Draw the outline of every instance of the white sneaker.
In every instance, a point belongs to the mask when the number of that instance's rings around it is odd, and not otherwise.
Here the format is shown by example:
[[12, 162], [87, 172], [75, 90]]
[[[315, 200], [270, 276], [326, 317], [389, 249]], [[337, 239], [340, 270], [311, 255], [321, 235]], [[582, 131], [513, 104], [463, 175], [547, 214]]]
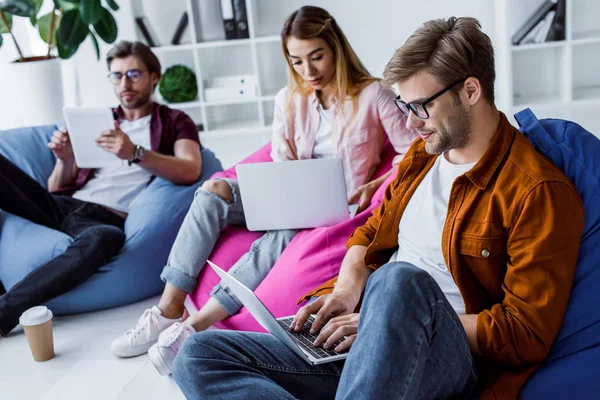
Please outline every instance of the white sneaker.
[[158, 343], [152, 346], [148, 351], [148, 355], [153, 364], [162, 376], [171, 374], [173, 362], [179, 350], [187, 338], [196, 332], [192, 326], [186, 325], [179, 323], [175, 323], [159, 335]]
[[159, 334], [173, 324], [181, 321], [183, 318], [171, 319], [163, 317], [161, 311], [158, 307], [154, 306], [150, 309], [147, 309], [138, 320], [136, 326], [112, 342], [111, 347], [112, 353], [119, 357], [132, 357], [141, 355], [147, 352], [150, 347], [158, 341]]

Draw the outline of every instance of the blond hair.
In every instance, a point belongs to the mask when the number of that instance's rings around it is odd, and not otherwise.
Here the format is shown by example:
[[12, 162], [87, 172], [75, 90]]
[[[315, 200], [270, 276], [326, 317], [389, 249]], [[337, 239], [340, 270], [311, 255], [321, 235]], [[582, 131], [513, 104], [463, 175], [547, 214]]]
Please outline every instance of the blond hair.
[[410, 77], [419, 71], [424, 70], [435, 76], [442, 86], [446, 86], [458, 80], [468, 77], [474, 77], [478, 79], [483, 89], [483, 96], [490, 104], [494, 104], [494, 82], [495, 78], [494, 55], [491, 39], [482, 31], [479, 21], [473, 18], [463, 17], [459, 18], [451, 17], [446, 20], [442, 19], [432, 20], [425, 23], [410, 36], [402, 47], [398, 49], [385, 67], [383, 85], [391, 86]]
[[356, 111], [356, 98], [363, 88], [372, 82], [379, 80], [370, 75], [352, 48], [344, 34], [332, 16], [324, 9], [312, 6], [304, 6], [291, 14], [286, 21], [281, 33], [283, 52], [287, 61], [290, 79], [288, 85], [290, 92], [288, 103], [297, 92], [306, 97], [314, 91], [294, 69], [288, 53], [287, 42], [291, 36], [301, 40], [320, 38], [324, 40], [332, 50], [335, 58], [335, 83], [334, 96], [337, 102], [343, 102], [347, 97], [351, 97]]

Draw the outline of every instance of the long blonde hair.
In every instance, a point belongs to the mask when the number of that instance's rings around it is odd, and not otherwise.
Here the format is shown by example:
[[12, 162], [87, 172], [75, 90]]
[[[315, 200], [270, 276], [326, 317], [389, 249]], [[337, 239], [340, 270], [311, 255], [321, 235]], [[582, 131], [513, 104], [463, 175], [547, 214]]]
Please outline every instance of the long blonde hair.
[[292, 36], [301, 40], [320, 38], [324, 40], [332, 50], [335, 58], [335, 85], [334, 96], [336, 102], [341, 103], [348, 97], [352, 99], [355, 111], [357, 97], [365, 86], [380, 79], [371, 76], [352, 48], [344, 34], [332, 16], [324, 9], [313, 6], [304, 6], [291, 14], [285, 22], [281, 33], [283, 53], [287, 61], [290, 79], [288, 85], [290, 92], [288, 103], [297, 92], [306, 97], [314, 91], [294, 69], [288, 53], [287, 44], [288, 39]]

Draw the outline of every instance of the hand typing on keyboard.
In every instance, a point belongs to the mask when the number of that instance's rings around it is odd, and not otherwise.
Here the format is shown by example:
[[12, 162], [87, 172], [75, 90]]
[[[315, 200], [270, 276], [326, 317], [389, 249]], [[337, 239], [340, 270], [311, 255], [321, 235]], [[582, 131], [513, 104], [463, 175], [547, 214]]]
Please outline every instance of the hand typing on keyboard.
[[[324, 349], [336, 345], [334, 349], [337, 352], [348, 350], [354, 341], [356, 337], [358, 322], [358, 314], [349, 314], [355, 309], [358, 299], [343, 292], [335, 292], [331, 294], [320, 296], [319, 298], [303, 307], [297, 313], [290, 325], [290, 331], [296, 332], [300, 332], [305, 325], [307, 321], [314, 319], [311, 324], [310, 329], [310, 334], [318, 335], [312, 344], [316, 347], [323, 345]], [[341, 343], [335, 343], [341, 340]]]
[[343, 341], [333, 349], [337, 352], [342, 352], [348, 350], [356, 340], [359, 320], [359, 313], [353, 313], [351, 314], [333, 318], [322, 328], [314, 343], [314, 346], [319, 346], [323, 344], [324, 349], [328, 349], [338, 341], [343, 339]]

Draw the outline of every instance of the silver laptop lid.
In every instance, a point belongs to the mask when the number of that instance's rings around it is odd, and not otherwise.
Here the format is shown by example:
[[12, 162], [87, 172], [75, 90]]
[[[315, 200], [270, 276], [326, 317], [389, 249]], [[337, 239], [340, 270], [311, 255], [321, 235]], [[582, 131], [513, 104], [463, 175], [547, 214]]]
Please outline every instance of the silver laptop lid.
[[229, 287], [240, 301], [263, 328], [276, 337], [302, 357], [307, 358], [306, 354], [303, 353], [294, 341], [290, 338], [288, 334], [266, 307], [253, 292], [222, 269], [210, 261], [207, 262], [219, 276]]
[[239, 164], [236, 168], [246, 219], [247, 228], [252, 231], [311, 228], [334, 225], [349, 219], [349, 213], [342, 161], [340, 158], [246, 164]]

